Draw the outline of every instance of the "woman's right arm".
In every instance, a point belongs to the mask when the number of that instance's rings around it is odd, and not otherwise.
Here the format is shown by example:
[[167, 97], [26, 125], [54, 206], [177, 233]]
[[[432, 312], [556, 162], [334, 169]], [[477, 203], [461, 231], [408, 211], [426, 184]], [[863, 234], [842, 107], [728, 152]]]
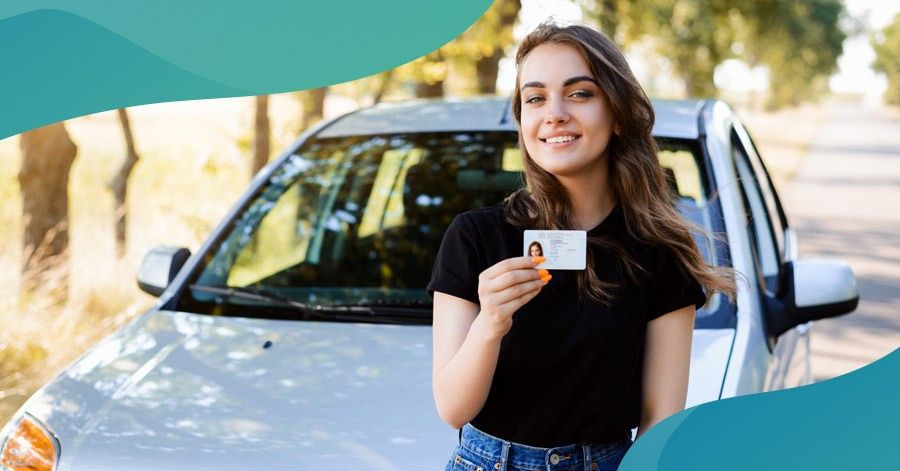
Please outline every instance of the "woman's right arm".
[[501, 340], [512, 326], [512, 315], [523, 305], [534, 298], [550, 277], [546, 270], [536, 270], [535, 266], [543, 261], [524, 256], [503, 260], [479, 274], [478, 294], [481, 305], [435, 290], [433, 306], [433, 392], [438, 412], [441, 418], [454, 428], [460, 428], [476, 416], [486, 401], [497, 362]]

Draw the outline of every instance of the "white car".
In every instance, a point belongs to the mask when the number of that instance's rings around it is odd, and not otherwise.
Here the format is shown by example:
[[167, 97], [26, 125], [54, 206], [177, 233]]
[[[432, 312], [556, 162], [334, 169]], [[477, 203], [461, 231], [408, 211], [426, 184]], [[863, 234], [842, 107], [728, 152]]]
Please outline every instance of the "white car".
[[[16, 460], [36, 469], [74, 471], [134, 470], [355, 469], [440, 469], [457, 443], [457, 433], [438, 418], [431, 393], [431, 298], [424, 292], [443, 233], [456, 213], [495, 203], [523, 184], [516, 133], [506, 99], [490, 98], [466, 101], [419, 101], [374, 106], [327, 122], [310, 131], [259, 173], [243, 197], [193, 256], [184, 248], [160, 247], [147, 253], [137, 278], [142, 289], [160, 296], [157, 305], [103, 340], [34, 394], [1, 431], [2, 462], [10, 470]], [[855, 278], [846, 264], [837, 261], [797, 259], [797, 240], [750, 136], [726, 104], [717, 101], [657, 101], [654, 133], [684, 216], [723, 236], [719, 241], [698, 236], [699, 247], [707, 261], [741, 271], [736, 305], [717, 293], [696, 317], [687, 406], [729, 397], [810, 383], [809, 321], [853, 311], [859, 301]]]

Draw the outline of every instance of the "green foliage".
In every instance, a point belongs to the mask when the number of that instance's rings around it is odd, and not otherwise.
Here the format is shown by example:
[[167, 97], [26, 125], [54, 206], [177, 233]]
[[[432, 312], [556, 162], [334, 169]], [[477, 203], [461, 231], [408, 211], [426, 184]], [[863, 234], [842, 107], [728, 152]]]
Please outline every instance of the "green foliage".
[[729, 56], [733, 39], [730, 28], [726, 27], [728, 11], [725, 2], [701, 0], [675, 1], [671, 0], [663, 3], [662, 8], [655, 9], [656, 19], [658, 26], [656, 34], [659, 52], [667, 51], [676, 73], [684, 80], [687, 94], [693, 97], [715, 96], [716, 90], [713, 80], [713, 74], [716, 66]]
[[713, 80], [713, 73], [716, 66], [730, 56], [733, 42], [732, 10], [726, 0], [643, 0], [635, 2], [620, 0], [590, 0], [582, 3], [587, 18], [597, 22], [600, 28], [620, 44], [628, 45], [646, 38], [652, 39], [656, 51], [671, 62], [675, 73], [684, 80], [687, 95], [692, 97], [703, 96], [714, 96], [716, 92]]
[[691, 96], [714, 96], [716, 92], [713, 77], [714, 68], [727, 58], [739, 58], [753, 65], [767, 65], [770, 70], [770, 88], [769, 107], [774, 108], [786, 105], [794, 105], [813, 98], [825, 88], [825, 80], [835, 70], [846, 34], [837, 26], [845, 10], [840, 0], [808, 0], [797, 2], [778, 0], [760, 0], [738, 3], [724, 0], [641, 0], [634, 2], [622, 0], [581, 0], [585, 15], [619, 43], [626, 46], [648, 38], [661, 56], [671, 61], [675, 73], [684, 80], [687, 94]]
[[629, 45], [646, 35], [652, 35], [656, 21], [655, 15], [657, 15], [662, 7], [662, 2], [641, 0], [642, 1], [616, 0], [579, 0], [586, 21], [596, 24], [598, 28], [620, 45]]
[[826, 81], [828, 76], [835, 71], [846, 35], [837, 25], [845, 10], [840, 0], [807, 0], [803, 2], [770, 1], [749, 4], [756, 9], [748, 9], [749, 35], [746, 40], [750, 62], [758, 62], [768, 65], [770, 72], [770, 90], [768, 108], [794, 106], [817, 97], [827, 89]]
[[499, 61], [513, 43], [512, 30], [521, 5], [519, 0], [496, 0], [480, 19], [461, 35], [438, 50], [402, 66], [396, 70], [393, 79], [402, 82], [409, 82], [433, 85], [446, 80], [451, 67], [465, 72], [462, 76], [473, 80], [471, 82], [460, 87], [473, 93], [479, 93], [483, 91], [475, 78], [475, 66], [479, 61], [488, 60]]
[[889, 24], [878, 34], [873, 35], [870, 40], [876, 54], [876, 59], [873, 66], [876, 71], [884, 73], [887, 77], [888, 87], [884, 98], [887, 103], [895, 105], [900, 105], [900, 13], [894, 17], [893, 21]]

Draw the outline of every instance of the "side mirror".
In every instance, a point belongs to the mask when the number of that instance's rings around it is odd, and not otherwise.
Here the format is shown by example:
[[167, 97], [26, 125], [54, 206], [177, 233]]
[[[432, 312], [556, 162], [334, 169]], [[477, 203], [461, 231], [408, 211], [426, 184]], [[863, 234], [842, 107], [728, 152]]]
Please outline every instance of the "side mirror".
[[[859, 294], [857, 281], [849, 265], [841, 261], [825, 259], [801, 259], [785, 263], [785, 286], [779, 300], [771, 302], [767, 310], [770, 335], [778, 336], [793, 327], [813, 320], [834, 317], [854, 311], [857, 307], [859, 300]], [[781, 304], [775, 307], [771, 304]]]
[[137, 274], [137, 285], [144, 291], [155, 296], [160, 296], [190, 256], [190, 252], [187, 248], [166, 246], [158, 246], [147, 252], [143, 258]]

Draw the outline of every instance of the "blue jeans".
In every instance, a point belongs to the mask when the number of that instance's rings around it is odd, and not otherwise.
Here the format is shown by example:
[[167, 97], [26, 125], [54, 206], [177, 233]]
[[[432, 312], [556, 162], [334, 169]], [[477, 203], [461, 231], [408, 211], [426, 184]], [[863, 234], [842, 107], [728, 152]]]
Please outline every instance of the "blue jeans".
[[542, 448], [529, 446], [507, 441], [487, 434], [477, 429], [470, 424], [466, 424], [462, 430], [461, 439], [444, 471], [535, 471], [539, 470], [550, 471], [597, 471], [616, 470], [625, 454], [632, 444], [631, 438], [608, 443], [574, 444], [551, 448]]

